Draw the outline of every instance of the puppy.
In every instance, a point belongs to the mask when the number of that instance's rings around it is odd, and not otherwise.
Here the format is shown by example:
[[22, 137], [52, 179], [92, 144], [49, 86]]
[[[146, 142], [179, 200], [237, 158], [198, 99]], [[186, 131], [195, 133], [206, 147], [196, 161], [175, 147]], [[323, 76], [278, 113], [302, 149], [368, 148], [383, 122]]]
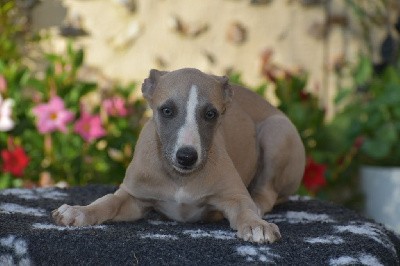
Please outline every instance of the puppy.
[[142, 218], [153, 209], [174, 220], [185, 222], [193, 222], [201, 220], [214, 220], [224, 217], [229, 220], [231, 227], [236, 230], [238, 237], [246, 241], [261, 243], [272, 243], [281, 237], [278, 227], [262, 219], [263, 215], [271, 210], [278, 201], [284, 199], [296, 191], [301, 181], [305, 165], [305, 154], [303, 144], [295, 127], [284, 114], [255, 93], [240, 86], [229, 84], [227, 78], [206, 74], [196, 69], [186, 68], [170, 72], [151, 70], [149, 76], [142, 85], [142, 93], [153, 111], [153, 117], [146, 124], [140, 134], [132, 160], [127, 170], [123, 182], [115, 193], [106, 195], [87, 206], [70, 206], [65, 204], [53, 211], [52, 216], [57, 224], [79, 226], [99, 224], [108, 221], [134, 221]]

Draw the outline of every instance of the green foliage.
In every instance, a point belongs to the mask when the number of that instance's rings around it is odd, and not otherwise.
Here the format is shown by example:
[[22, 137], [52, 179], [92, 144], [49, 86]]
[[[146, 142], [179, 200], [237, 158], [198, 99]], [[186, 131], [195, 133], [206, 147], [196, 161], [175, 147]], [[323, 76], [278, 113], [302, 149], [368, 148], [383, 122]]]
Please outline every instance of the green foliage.
[[280, 102], [278, 106], [292, 121], [297, 127], [302, 137], [308, 151], [312, 149], [316, 145], [315, 140], [315, 134], [318, 133], [318, 127], [323, 123], [324, 115], [324, 111], [319, 108], [317, 100], [313, 95], [305, 91], [306, 77], [302, 76], [295, 76], [287, 79], [278, 79], [276, 83], [276, 95]]
[[22, 184], [22, 180], [13, 178], [11, 174], [7, 173], [3, 173], [5, 174], [0, 175], [0, 189], [12, 187], [20, 187]]
[[[135, 84], [130, 84], [126, 86], [117, 86], [109, 92], [102, 93], [97, 83], [81, 81], [76, 77], [84, 60], [84, 52], [80, 49], [76, 50], [70, 43], [65, 55], [58, 55], [52, 54], [46, 55], [47, 61], [47, 67], [43, 75], [38, 75], [18, 61], [10, 61], [0, 60], [0, 74], [7, 82], [7, 90], [1, 94], [3, 98], [13, 99], [14, 103], [12, 114], [15, 126], [10, 132], [0, 132], [0, 150], [10, 149], [9, 145], [10, 139], [17, 145], [22, 146], [30, 159], [28, 167], [24, 171], [23, 181], [38, 182], [41, 175], [49, 174], [54, 181], [66, 181], [71, 185], [82, 185], [90, 182], [103, 183], [119, 183], [124, 176], [125, 170], [131, 159], [132, 153], [142, 124], [140, 122], [145, 110], [145, 105], [143, 100], [131, 96], [135, 93]], [[43, 134], [38, 131], [37, 118], [32, 111], [34, 107], [42, 103], [47, 103], [55, 94], [64, 100], [65, 108], [74, 113], [74, 122], [81, 116], [82, 106], [91, 110], [92, 115], [99, 115], [106, 133], [103, 137], [90, 142], [86, 141], [74, 131], [74, 123], [69, 123], [67, 133], [57, 131]], [[124, 100], [128, 115], [108, 115], [101, 101], [118, 96]], [[22, 185], [20, 181], [8, 173], [2, 172], [0, 176], [0, 188]], [[90, 94], [100, 96], [101, 102], [87, 106], [84, 100]]]
[[26, 20], [20, 18], [25, 16], [16, 6], [16, 0], [1, 0], [0, 3], [0, 57], [4, 61], [8, 61], [18, 59], [20, 56], [20, 43], [25, 37]]
[[400, 75], [400, 64], [387, 66], [382, 73], [375, 73], [370, 70], [366, 71], [366, 69], [372, 69], [372, 64], [371, 60], [365, 57], [361, 57], [359, 63], [356, 67], [354, 73], [354, 84], [356, 88], [361, 88], [361, 91], [348, 95], [342, 99], [347, 102], [346, 106], [342, 113], [338, 114], [338, 118], [342, 119], [346, 118], [348, 121], [347, 137], [351, 140], [362, 137], [363, 141], [359, 156], [360, 163], [373, 165], [388, 166], [400, 166]]

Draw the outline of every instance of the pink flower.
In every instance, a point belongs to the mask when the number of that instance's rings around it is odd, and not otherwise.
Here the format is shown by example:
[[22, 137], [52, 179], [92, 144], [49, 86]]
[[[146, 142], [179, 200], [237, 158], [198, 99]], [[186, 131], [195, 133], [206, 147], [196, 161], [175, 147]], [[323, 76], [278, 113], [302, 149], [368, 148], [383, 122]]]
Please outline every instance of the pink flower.
[[110, 98], [103, 101], [103, 106], [105, 109], [108, 115], [113, 116], [118, 116], [122, 117], [126, 116], [128, 112], [125, 106], [125, 101], [123, 98], [119, 97], [112, 97], [114, 98]]
[[47, 104], [41, 104], [37, 106], [33, 109], [33, 113], [34, 113], [38, 120], [37, 125], [39, 132], [43, 133], [47, 133], [52, 132], [58, 130], [65, 133], [67, 129], [66, 125], [73, 120], [73, 113], [65, 109], [63, 100], [60, 97], [56, 96], [51, 98]]
[[91, 115], [85, 111], [82, 111], [80, 119], [76, 122], [74, 127], [74, 131], [80, 135], [85, 141], [90, 142], [107, 134], [105, 130], [102, 126], [101, 124], [101, 120], [99, 115]]
[[4, 76], [2, 75], [0, 75], [0, 93], [4, 93], [7, 89], [7, 82]]

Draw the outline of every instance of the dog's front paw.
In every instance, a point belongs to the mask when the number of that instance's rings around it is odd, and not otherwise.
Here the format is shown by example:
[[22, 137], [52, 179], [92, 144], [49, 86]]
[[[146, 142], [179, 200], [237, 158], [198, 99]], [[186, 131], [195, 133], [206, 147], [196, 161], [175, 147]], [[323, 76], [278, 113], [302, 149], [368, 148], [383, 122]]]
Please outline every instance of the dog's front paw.
[[244, 223], [244, 224], [238, 227], [238, 234], [237, 232], [238, 237], [246, 241], [254, 242], [259, 243], [273, 243], [281, 238], [280, 232], [278, 226], [272, 223], [269, 223], [261, 219], [258, 219], [253, 221]]
[[93, 225], [94, 223], [90, 221], [88, 216], [85, 212], [82, 206], [72, 206], [65, 204], [53, 211], [52, 212], [52, 216], [55, 222], [60, 225], [71, 226], [82, 226]]

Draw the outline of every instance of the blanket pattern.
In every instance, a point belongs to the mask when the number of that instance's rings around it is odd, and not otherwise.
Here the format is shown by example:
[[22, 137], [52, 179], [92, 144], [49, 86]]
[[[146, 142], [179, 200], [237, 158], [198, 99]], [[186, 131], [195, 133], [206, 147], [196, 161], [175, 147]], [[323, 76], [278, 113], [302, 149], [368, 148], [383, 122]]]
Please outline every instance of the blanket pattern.
[[245, 264], [254, 265], [262, 264], [295, 265], [399, 265], [400, 245], [400, 236], [382, 226], [348, 209], [329, 203], [304, 197], [294, 196], [287, 202], [277, 206], [263, 218], [278, 225], [283, 238], [274, 244], [255, 244], [239, 240], [227, 221], [211, 223], [181, 223], [169, 220], [156, 213], [150, 213], [148, 217], [136, 222], [111, 222], [100, 225], [84, 227], [66, 227], [55, 225], [50, 216], [50, 212], [64, 203], [75, 205], [87, 204], [104, 195], [115, 191], [116, 187], [96, 185], [66, 189], [49, 188], [45, 189], [9, 189], [0, 191], [0, 265], [241, 265]]

